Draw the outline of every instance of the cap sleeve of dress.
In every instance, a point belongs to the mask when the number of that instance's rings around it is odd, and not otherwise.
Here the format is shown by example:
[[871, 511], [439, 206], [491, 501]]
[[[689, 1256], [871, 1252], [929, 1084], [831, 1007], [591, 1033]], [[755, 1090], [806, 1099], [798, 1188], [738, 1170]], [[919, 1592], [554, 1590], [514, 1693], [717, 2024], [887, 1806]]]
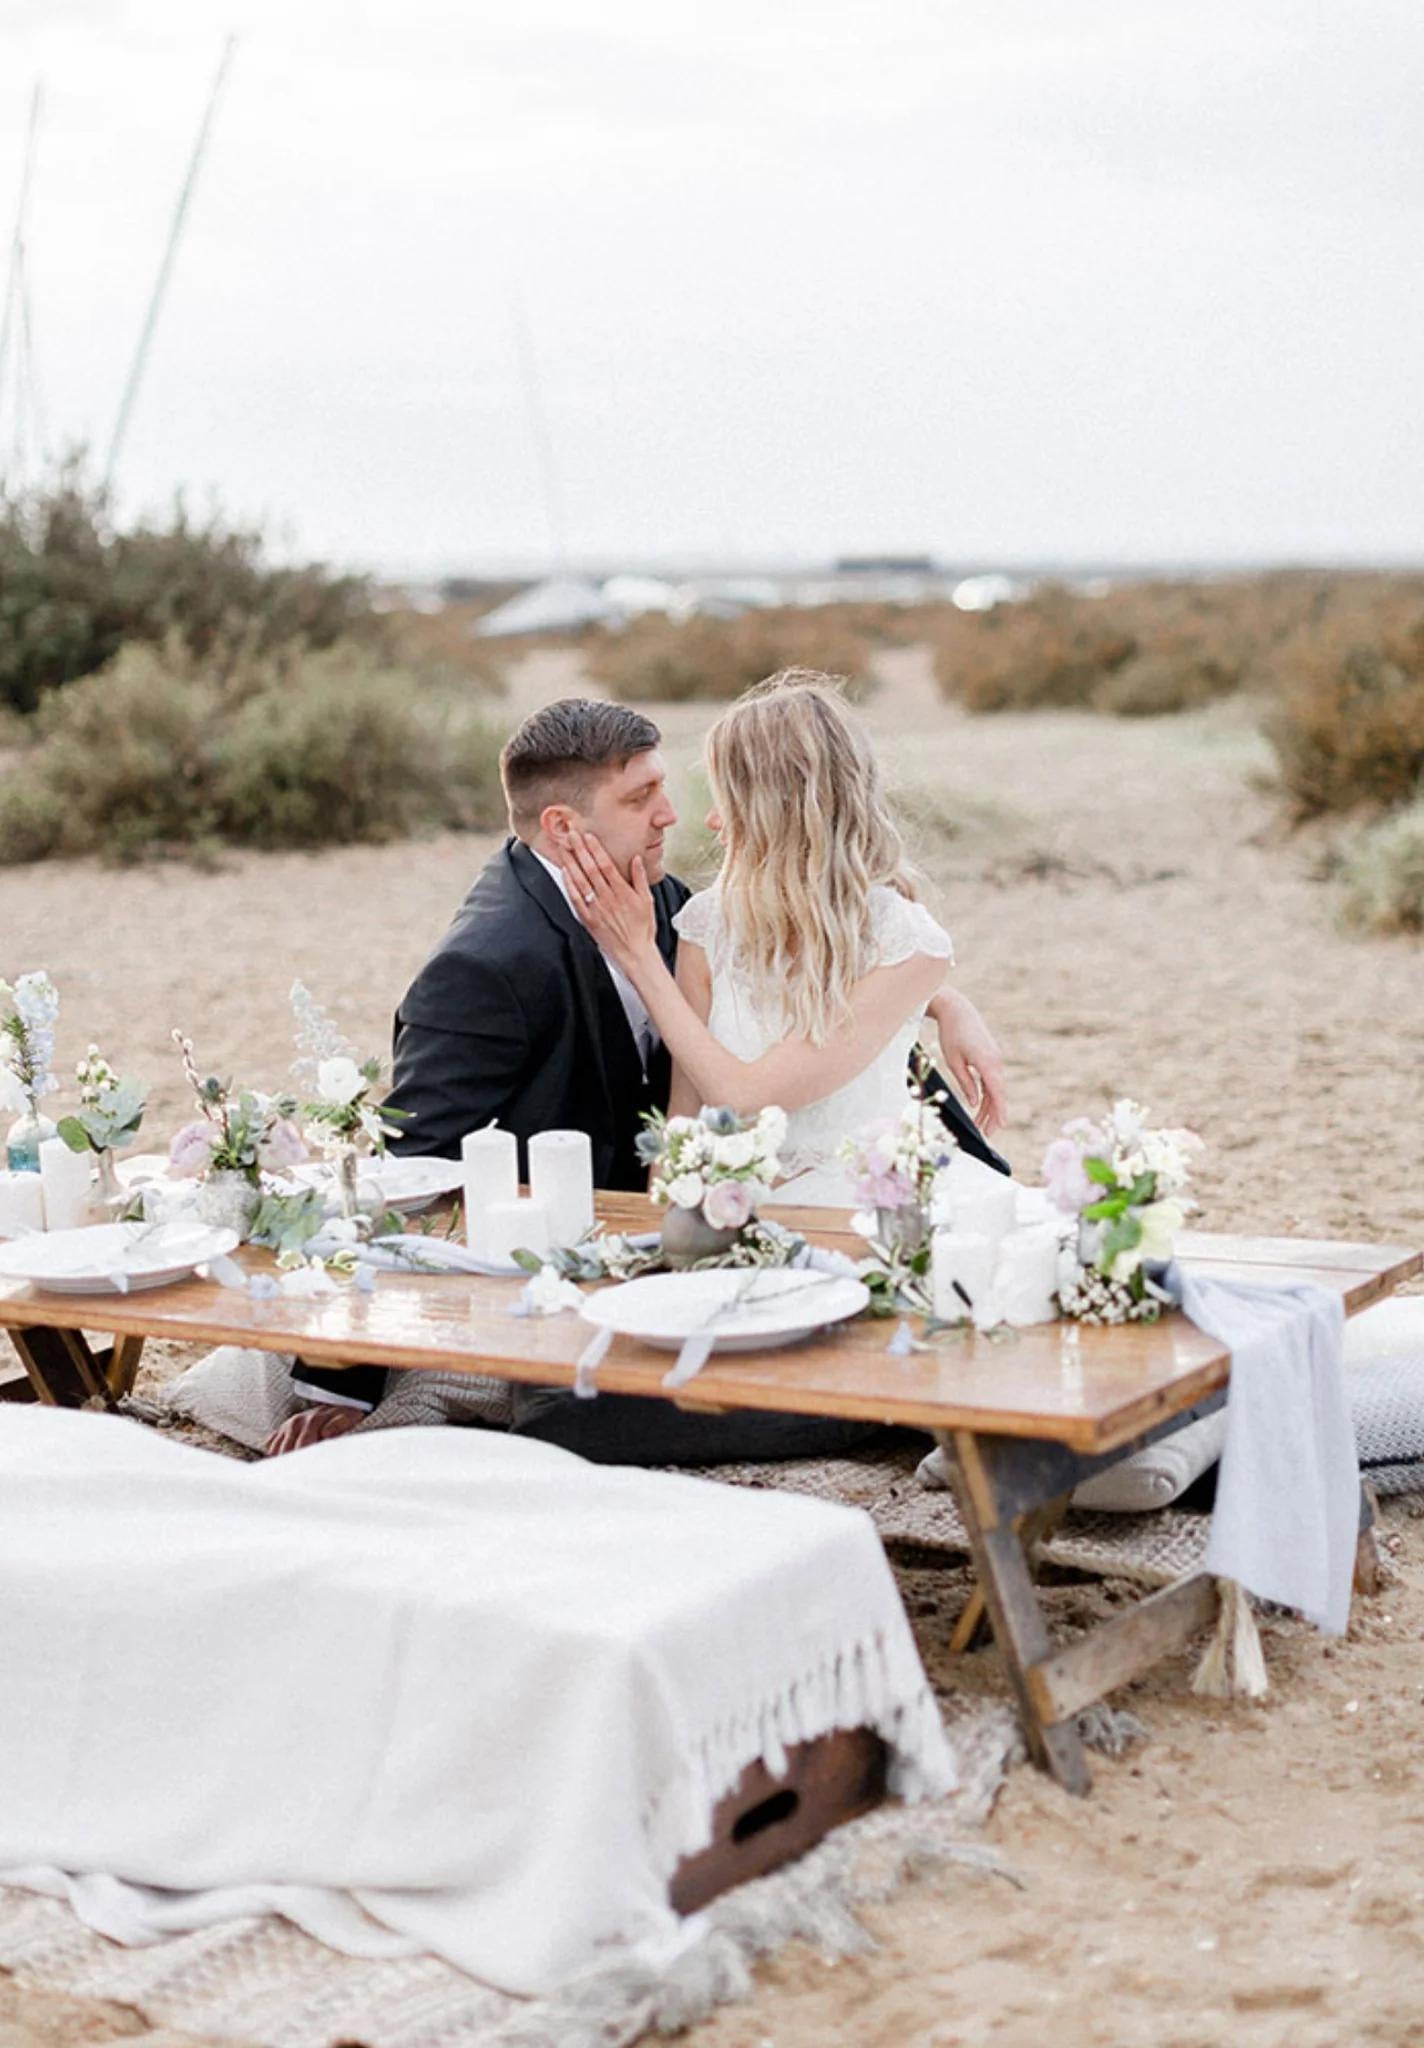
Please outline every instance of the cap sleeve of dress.
[[890, 887], [877, 887], [872, 894], [872, 932], [878, 966], [893, 966], [919, 954], [954, 962], [954, 948], [950, 936], [923, 905], [906, 899]]
[[713, 950], [716, 934], [720, 925], [720, 910], [716, 891], [711, 889], [698, 892], [689, 897], [673, 918], [673, 924], [680, 937], [698, 946], [710, 955]]

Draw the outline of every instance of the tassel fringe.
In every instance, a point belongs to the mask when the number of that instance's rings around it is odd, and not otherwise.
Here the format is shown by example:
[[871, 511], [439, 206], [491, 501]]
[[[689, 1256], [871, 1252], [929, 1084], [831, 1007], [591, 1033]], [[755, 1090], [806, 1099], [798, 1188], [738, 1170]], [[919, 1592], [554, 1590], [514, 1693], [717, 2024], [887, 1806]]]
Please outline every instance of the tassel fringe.
[[1214, 1698], [1262, 1698], [1268, 1693], [1269, 1685], [1260, 1637], [1248, 1595], [1237, 1581], [1221, 1577], [1218, 1581], [1219, 1607], [1217, 1624], [1191, 1683], [1193, 1693]]

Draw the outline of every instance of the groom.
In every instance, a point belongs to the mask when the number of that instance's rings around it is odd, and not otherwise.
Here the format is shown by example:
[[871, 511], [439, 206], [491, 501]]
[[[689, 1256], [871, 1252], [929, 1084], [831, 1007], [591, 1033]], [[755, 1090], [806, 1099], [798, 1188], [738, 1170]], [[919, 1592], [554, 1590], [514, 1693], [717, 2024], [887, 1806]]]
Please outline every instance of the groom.
[[[580, 1129], [590, 1136], [596, 1186], [641, 1191], [647, 1178], [634, 1146], [644, 1112], [667, 1104], [670, 1062], [639, 995], [583, 927], [569, 902], [568, 882], [554, 855], [570, 821], [597, 836], [622, 873], [640, 856], [655, 898], [658, 945], [672, 967], [677, 944], [671, 920], [691, 892], [665, 871], [665, 838], [677, 818], [668, 796], [658, 728], [643, 714], [616, 704], [574, 699], [553, 704], [528, 717], [502, 750], [501, 772], [513, 835], [484, 868], [445, 935], [403, 998], [395, 1020], [394, 1075], [388, 1106], [403, 1113], [399, 1152], [457, 1157], [463, 1135], [496, 1120], [520, 1140], [520, 1176], [527, 1178], [527, 1138], [544, 1129]], [[834, 1454], [865, 1435], [862, 1426], [775, 1415], [688, 1416], [663, 1401], [614, 1396], [577, 1402], [566, 1391], [514, 1388], [514, 1427], [610, 1462], [666, 1463]], [[386, 1377], [375, 1368], [328, 1374], [298, 1365], [298, 1387], [342, 1404], [300, 1415], [277, 1432], [268, 1449], [287, 1450], [351, 1427], [381, 1396]], [[998, 1053], [973, 1006], [960, 997], [946, 1057], [961, 1081], [977, 1073], [987, 1109], [1000, 1112]], [[952, 1097], [943, 1109], [963, 1148], [1004, 1167]]]

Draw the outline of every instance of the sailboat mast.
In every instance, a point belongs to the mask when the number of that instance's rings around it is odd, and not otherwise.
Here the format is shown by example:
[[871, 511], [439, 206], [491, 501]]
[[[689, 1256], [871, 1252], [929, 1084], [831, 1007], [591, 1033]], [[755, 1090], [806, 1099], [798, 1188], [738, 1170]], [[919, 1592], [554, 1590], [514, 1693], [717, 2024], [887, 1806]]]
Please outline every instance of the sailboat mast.
[[196, 181], [202, 164], [236, 40], [231, 34], [226, 40], [209, 93], [201, 124], [175, 208], [165, 250], [148, 304], [146, 315], [120, 404], [110, 444], [105, 472], [105, 485], [112, 481], [146, 364], [160, 309], [163, 303]]

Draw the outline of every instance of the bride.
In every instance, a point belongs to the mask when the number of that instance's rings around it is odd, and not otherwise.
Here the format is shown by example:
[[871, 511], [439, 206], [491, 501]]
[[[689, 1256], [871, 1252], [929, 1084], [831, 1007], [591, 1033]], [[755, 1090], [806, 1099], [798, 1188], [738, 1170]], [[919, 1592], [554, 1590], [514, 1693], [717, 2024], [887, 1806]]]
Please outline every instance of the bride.
[[908, 1055], [954, 956], [949, 936], [918, 900], [901, 838], [886, 806], [877, 759], [867, 735], [828, 676], [793, 669], [754, 688], [728, 709], [707, 732], [704, 758], [714, 805], [706, 820], [724, 848], [721, 870], [713, 886], [691, 897], [674, 919], [680, 936], [675, 979], [656, 946], [653, 900], [639, 859], [626, 882], [598, 841], [571, 826], [559, 851], [576, 911], [597, 942], [634, 984], [673, 1058], [670, 1114], [695, 1114], [706, 1103], [750, 1113], [776, 1103], [789, 1114], [784, 1159], [792, 1177], [776, 1189], [777, 1202], [849, 1206], [850, 1182], [836, 1155], [841, 1141], [870, 1121], [899, 1113], [908, 1093]]

